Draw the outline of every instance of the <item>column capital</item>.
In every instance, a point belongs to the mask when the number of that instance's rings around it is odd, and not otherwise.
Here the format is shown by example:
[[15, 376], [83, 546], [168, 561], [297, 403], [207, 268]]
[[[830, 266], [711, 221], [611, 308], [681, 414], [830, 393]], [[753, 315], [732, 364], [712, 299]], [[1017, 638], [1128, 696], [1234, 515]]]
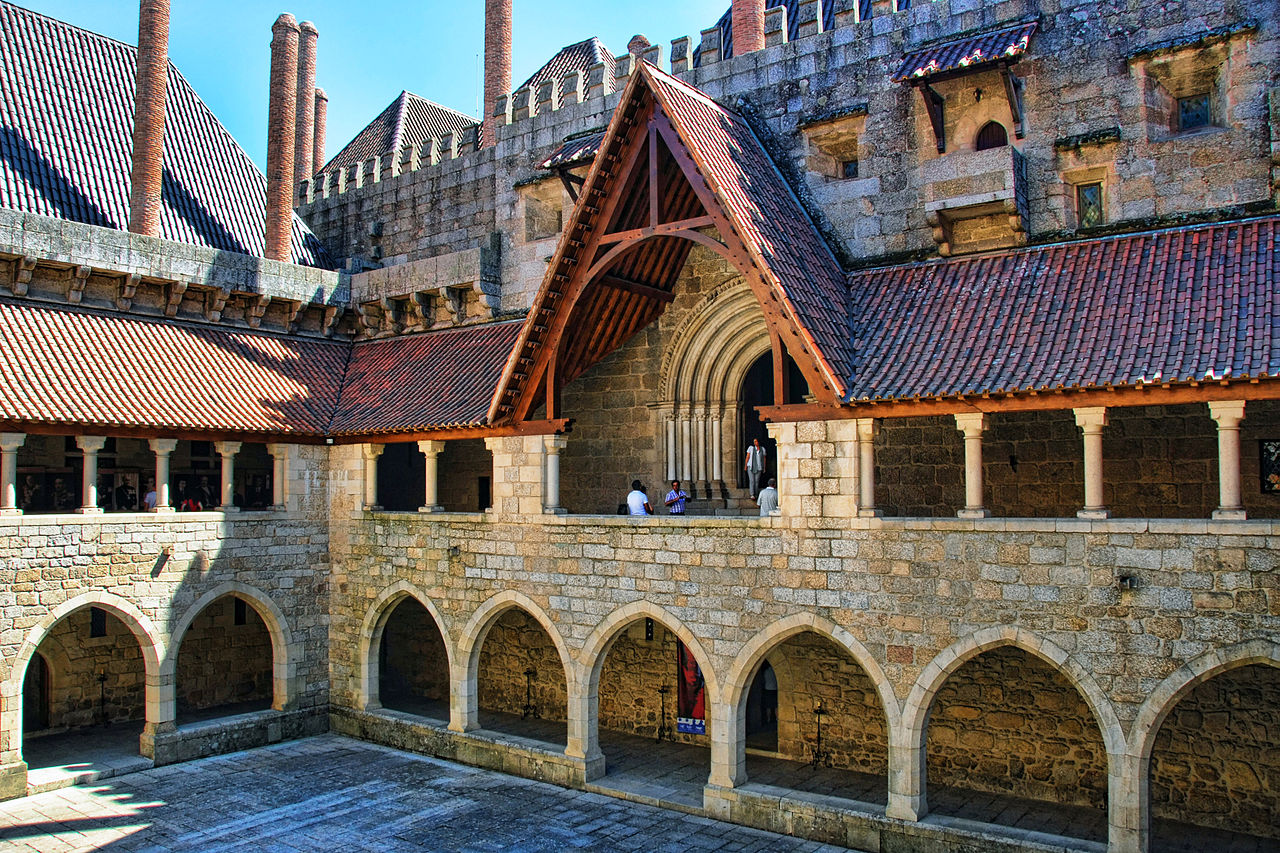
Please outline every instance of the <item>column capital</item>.
[[288, 457], [294, 445], [281, 443], [268, 443], [266, 447], [268, 454], [274, 458]]
[[370, 461], [377, 459], [384, 451], [386, 445], [380, 444], [365, 444], [361, 445], [361, 449], [362, 455], [365, 460]]
[[178, 443], [178, 439], [166, 439], [154, 438], [149, 440], [149, 445], [152, 451], [159, 455], [169, 455], [175, 451]]
[[1089, 407], [1087, 408], [1077, 408], [1073, 409], [1076, 425], [1086, 431], [1097, 431], [1108, 425], [1107, 409], [1103, 407]]
[[1210, 401], [1208, 406], [1211, 418], [1218, 422], [1220, 428], [1235, 429], [1244, 418], [1246, 404], [1244, 400], [1235, 400], [1231, 401]]
[[427, 455], [437, 455], [445, 449], [446, 442], [441, 440], [421, 440], [417, 442], [418, 450]]
[[26, 433], [16, 433], [6, 432], [0, 434], [0, 451], [7, 452], [15, 452], [25, 443]]
[[558, 453], [567, 447], [568, 439], [564, 434], [544, 435], [544, 449], [549, 453]]
[[107, 438], [102, 436], [85, 436], [76, 436], [76, 443], [79, 448], [87, 453], [93, 453], [100, 452], [105, 446]]
[[236, 441], [218, 441], [214, 443], [217, 453], [221, 456], [235, 456], [241, 449], [244, 442]]
[[483, 439], [486, 447], [491, 453], [500, 452], [504, 450], [504, 446], [505, 438], [501, 436], [488, 436]]
[[878, 420], [870, 418], [861, 418], [855, 420], [859, 441], [871, 441], [877, 436], [880, 429], [880, 425]]
[[980, 434], [988, 429], [990, 425], [989, 416], [982, 412], [970, 412], [968, 413], [958, 413], [954, 415], [957, 429], [967, 435], [974, 433]]

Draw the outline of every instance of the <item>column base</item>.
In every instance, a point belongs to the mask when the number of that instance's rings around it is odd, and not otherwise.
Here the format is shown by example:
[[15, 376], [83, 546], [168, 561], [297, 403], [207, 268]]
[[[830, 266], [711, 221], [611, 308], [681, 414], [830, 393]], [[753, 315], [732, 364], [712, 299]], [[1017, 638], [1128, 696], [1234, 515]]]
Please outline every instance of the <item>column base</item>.
[[417, 511], [420, 513], [436, 513], [443, 512], [444, 508], [439, 505], [433, 505], [429, 506], [420, 506]]
[[76, 514], [95, 515], [103, 514], [104, 510], [98, 507], [82, 507], [75, 510]]
[[25, 762], [20, 761], [9, 764], [0, 764], [0, 801], [8, 800], [26, 796], [28, 777], [28, 766]]
[[157, 507], [146, 512], [157, 514], [174, 514], [176, 511], [174, 507], [170, 506], [163, 507]]
[[871, 508], [866, 509], [858, 509], [858, 516], [864, 518], [876, 518], [883, 517], [884, 514], [882, 510]]
[[1240, 521], [1247, 520], [1247, 512], [1242, 508], [1218, 508], [1211, 513], [1214, 520], [1225, 520]]
[[9, 517], [21, 516], [23, 514], [23, 510], [15, 508], [4, 508], [0, 510], [0, 516]]
[[1095, 520], [1108, 519], [1110, 516], [1110, 511], [1105, 508], [1098, 508], [1094, 509], [1086, 508], [1077, 512], [1077, 517], [1081, 519], [1090, 519]]
[[923, 795], [910, 796], [902, 794], [896, 794], [891, 791], [885, 813], [887, 817], [907, 821], [917, 822], [927, 815], [928, 811], [927, 802]]
[[383, 510], [383, 506], [374, 504], [372, 505], [366, 504], [362, 506], [362, 510], [366, 512], [378, 512]]
[[562, 507], [556, 506], [558, 507], [544, 507], [543, 514], [560, 515], [568, 515], [568, 510]]
[[213, 508], [211, 510], [226, 513], [236, 513], [240, 512], [240, 508], [232, 505], [233, 506], [221, 506]]
[[991, 517], [991, 512], [984, 508], [967, 508], [957, 511], [957, 518], [964, 519], [979, 519]]
[[286, 505], [280, 504], [274, 504], [266, 508], [270, 511], [277, 512], [285, 512], [287, 509]]

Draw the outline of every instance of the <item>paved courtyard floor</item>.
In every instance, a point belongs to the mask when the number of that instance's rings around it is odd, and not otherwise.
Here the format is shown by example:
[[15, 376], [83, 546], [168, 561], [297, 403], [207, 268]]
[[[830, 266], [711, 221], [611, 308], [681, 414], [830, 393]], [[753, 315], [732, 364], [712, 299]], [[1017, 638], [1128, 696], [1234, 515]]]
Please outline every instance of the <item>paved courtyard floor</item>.
[[834, 853], [836, 848], [580, 791], [574, 791], [329, 735], [121, 776], [95, 784], [58, 790], [0, 804], [0, 851], [55, 853], [74, 850], [173, 851], [437, 851], [820, 851]]

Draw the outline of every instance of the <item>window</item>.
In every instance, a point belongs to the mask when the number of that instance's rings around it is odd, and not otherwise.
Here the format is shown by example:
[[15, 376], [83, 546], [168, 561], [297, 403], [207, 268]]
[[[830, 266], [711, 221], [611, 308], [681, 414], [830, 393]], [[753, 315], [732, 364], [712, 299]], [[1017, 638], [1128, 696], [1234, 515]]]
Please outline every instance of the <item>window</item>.
[[1105, 217], [1103, 203], [1103, 187], [1101, 182], [1076, 184], [1076, 199], [1077, 227], [1082, 229], [1096, 227], [1105, 223]]
[[107, 614], [105, 610], [95, 607], [90, 607], [90, 638], [98, 638], [107, 636], [106, 619]]
[[991, 120], [979, 130], [974, 147], [979, 151], [1007, 146], [1007, 132], [1003, 126], [997, 122]]
[[1210, 97], [1208, 92], [1177, 98], [1177, 129], [1183, 131], [1193, 130], [1209, 126], [1211, 122]]
[[841, 167], [841, 176], [845, 179], [856, 179], [858, 176], [858, 159], [842, 160]]

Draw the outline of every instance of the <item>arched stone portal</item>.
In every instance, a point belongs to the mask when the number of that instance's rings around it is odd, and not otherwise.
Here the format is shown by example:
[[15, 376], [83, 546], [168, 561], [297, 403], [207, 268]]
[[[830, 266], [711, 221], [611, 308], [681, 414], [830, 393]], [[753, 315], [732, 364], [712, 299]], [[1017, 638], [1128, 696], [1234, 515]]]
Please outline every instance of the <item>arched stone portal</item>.
[[432, 719], [449, 720], [449, 659], [442, 633], [428, 609], [412, 595], [405, 595], [392, 607], [377, 635], [377, 681], [370, 680], [367, 708], [382, 707]]
[[565, 744], [568, 701], [567, 696], [567, 677], [557, 647], [549, 634], [533, 616], [519, 606], [511, 606], [492, 622], [482, 641], [477, 669], [478, 718], [482, 728], [506, 732], [561, 745]]
[[265, 620], [248, 597], [229, 594], [208, 603], [191, 619], [182, 636], [176, 638], [176, 711], [179, 724], [205, 719], [269, 709], [274, 699], [274, 653], [272, 637]]

